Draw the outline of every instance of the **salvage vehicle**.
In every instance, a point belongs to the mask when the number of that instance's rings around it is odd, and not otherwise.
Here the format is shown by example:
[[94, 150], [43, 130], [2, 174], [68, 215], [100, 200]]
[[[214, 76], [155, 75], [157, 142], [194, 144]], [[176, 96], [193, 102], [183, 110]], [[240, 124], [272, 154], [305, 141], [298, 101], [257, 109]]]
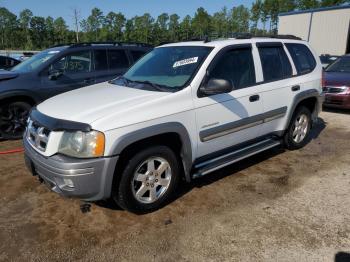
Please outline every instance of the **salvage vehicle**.
[[153, 48], [147, 44], [137, 43], [107, 42], [92, 43], [66, 44], [54, 47], [41, 52], [24, 61], [13, 68], [9, 71], [0, 71], [0, 138], [5, 139], [17, 139], [22, 137], [25, 129], [26, 120], [31, 107], [48, 98], [69, 91], [96, 83], [107, 81], [125, 73], [128, 68], [141, 57]]
[[181, 178], [188, 182], [260, 152], [282, 145], [291, 150], [301, 148], [309, 141], [311, 128], [317, 119], [323, 101], [321, 84], [322, 72], [321, 62], [307, 42], [296, 40], [292, 37], [260, 38], [243, 37], [233, 39], [174, 43], [158, 47], [143, 57], [123, 75], [112, 81], [87, 87], [56, 96], [40, 104], [31, 111], [24, 139], [26, 164], [33, 175], [37, 176], [54, 191], [64, 196], [80, 198], [86, 202], [112, 198], [121, 208], [137, 213], [154, 211], [165, 205], [174, 195]]
[[345, 55], [338, 59], [325, 70], [324, 85], [323, 89], [325, 94], [325, 100], [323, 106], [328, 107], [343, 109], [350, 109], [350, 55]]

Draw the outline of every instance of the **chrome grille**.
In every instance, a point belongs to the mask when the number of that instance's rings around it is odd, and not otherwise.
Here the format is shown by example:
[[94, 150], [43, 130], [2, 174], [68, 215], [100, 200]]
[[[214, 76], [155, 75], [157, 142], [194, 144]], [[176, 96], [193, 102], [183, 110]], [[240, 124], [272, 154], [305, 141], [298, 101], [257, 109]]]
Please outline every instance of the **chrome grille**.
[[27, 139], [33, 147], [37, 148], [41, 151], [45, 152], [49, 138], [50, 132], [50, 130], [44, 127], [40, 126], [40, 124], [35, 122], [30, 119], [28, 120], [27, 131]]
[[324, 89], [326, 93], [340, 93], [344, 92], [346, 88], [344, 87], [325, 87], [325, 89]]

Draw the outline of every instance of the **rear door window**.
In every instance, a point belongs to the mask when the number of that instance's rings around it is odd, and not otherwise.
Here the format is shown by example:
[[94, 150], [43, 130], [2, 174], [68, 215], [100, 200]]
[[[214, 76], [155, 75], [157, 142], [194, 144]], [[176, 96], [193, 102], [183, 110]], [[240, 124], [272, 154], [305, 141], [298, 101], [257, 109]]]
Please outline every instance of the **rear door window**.
[[210, 77], [215, 78], [228, 80], [236, 89], [244, 88], [250, 86], [254, 85], [256, 83], [254, 63], [252, 52], [252, 48], [241, 48], [235, 49], [229, 51], [223, 55], [210, 73]]
[[313, 55], [309, 49], [306, 45], [302, 44], [286, 43], [288, 44], [285, 44], [292, 58], [298, 73], [299, 74], [304, 74], [312, 72], [316, 66], [316, 61]]
[[119, 69], [128, 68], [129, 66], [129, 61], [124, 50], [115, 50], [111, 49], [107, 51], [108, 55], [109, 68], [112, 69]]
[[147, 53], [143, 51], [137, 51], [133, 50], [132, 52], [131, 50], [131, 54], [133, 58], [134, 63], [135, 62], [137, 61]]
[[95, 70], [98, 71], [108, 70], [107, 52], [105, 49], [100, 49], [102, 50], [94, 50], [94, 60]]
[[292, 68], [287, 56], [284, 50], [282, 45], [280, 46], [266, 46], [262, 45], [261, 47], [258, 47], [259, 52], [263, 71], [264, 79], [265, 82], [281, 80], [292, 76]]

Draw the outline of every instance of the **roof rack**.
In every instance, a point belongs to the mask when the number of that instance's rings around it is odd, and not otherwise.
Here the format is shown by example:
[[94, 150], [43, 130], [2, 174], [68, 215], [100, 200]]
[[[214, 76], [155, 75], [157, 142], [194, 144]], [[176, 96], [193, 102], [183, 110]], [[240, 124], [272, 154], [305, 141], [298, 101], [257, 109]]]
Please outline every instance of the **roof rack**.
[[146, 43], [130, 42], [122, 42], [102, 41], [100, 42], [91, 42], [73, 43], [69, 43], [61, 44], [53, 46], [53, 47], [68, 46], [69, 46], [69, 48], [77, 47], [92, 46], [104, 45], [121, 46], [126, 46], [145, 47], [154, 47], [151, 45]]
[[302, 40], [302, 39], [296, 36], [292, 35], [267, 35], [255, 36], [251, 34], [247, 33], [243, 34], [242, 34], [235, 37], [237, 39], [243, 39], [260, 38], [268, 38], [283, 39], [298, 40]]

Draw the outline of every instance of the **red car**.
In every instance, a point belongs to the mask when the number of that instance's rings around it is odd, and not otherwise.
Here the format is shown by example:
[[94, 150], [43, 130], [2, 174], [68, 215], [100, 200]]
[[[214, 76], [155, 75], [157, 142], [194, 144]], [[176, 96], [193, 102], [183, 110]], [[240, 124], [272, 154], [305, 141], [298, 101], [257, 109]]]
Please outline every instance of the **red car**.
[[350, 109], [350, 55], [346, 55], [339, 58], [325, 69], [324, 82], [323, 90], [325, 94], [324, 106], [337, 108]]

